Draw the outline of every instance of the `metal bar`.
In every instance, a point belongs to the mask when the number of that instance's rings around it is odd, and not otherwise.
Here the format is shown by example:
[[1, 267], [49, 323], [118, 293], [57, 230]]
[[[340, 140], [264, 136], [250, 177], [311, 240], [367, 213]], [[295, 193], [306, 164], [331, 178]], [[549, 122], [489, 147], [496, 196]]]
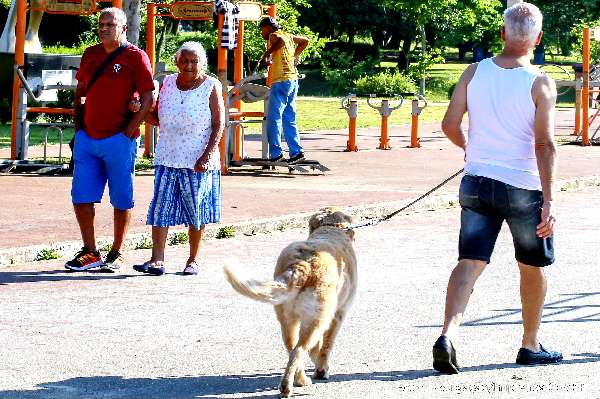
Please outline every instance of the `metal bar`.
[[582, 132], [582, 145], [587, 146], [591, 145], [589, 138], [589, 127], [588, 123], [589, 117], [589, 83], [590, 61], [590, 31], [589, 27], [583, 28], [583, 72], [582, 76], [583, 80], [582, 97], [581, 103], [582, 105], [582, 117], [583, 121]]

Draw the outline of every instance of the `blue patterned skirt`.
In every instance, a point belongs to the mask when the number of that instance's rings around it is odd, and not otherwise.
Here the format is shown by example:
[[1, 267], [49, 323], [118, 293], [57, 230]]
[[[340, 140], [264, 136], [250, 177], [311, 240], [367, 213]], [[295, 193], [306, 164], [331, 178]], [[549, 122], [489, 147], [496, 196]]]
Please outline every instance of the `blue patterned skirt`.
[[220, 222], [221, 214], [221, 173], [218, 169], [199, 173], [187, 168], [174, 168], [161, 165], [155, 165], [154, 194], [148, 210], [147, 224], [152, 226], [163, 227], [182, 225], [193, 226], [197, 229], [206, 224]]

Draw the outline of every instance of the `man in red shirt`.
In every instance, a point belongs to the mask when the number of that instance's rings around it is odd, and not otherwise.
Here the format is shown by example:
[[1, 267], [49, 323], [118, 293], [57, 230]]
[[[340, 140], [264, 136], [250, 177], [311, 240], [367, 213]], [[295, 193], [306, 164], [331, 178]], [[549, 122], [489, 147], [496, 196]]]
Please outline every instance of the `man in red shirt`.
[[[130, 211], [134, 204], [134, 174], [139, 126], [152, 104], [152, 91], [154, 87], [150, 62], [146, 53], [126, 41], [126, 17], [123, 11], [117, 8], [106, 8], [99, 15], [98, 30], [100, 43], [85, 49], [77, 76], [78, 82], [74, 102], [78, 111], [75, 120], [76, 137], [73, 151], [74, 167], [71, 195], [84, 246], [73, 259], [65, 264], [66, 268], [75, 271], [82, 271], [94, 268], [109, 272], [120, 267], [123, 259], [120, 252], [124, 241], [130, 219]], [[114, 239], [111, 250], [103, 262], [97, 247], [94, 222], [95, 216], [94, 204], [100, 202], [107, 182], [109, 187], [110, 201], [114, 208]], [[139, 93], [141, 105], [139, 112], [129, 112], [128, 105], [135, 93]]]

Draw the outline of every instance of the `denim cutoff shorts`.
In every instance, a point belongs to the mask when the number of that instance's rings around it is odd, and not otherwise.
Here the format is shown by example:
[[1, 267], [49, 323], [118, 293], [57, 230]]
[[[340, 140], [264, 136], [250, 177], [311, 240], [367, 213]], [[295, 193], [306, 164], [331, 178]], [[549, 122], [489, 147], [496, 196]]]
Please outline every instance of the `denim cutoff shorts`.
[[541, 191], [518, 188], [490, 178], [470, 175], [465, 175], [460, 183], [459, 199], [461, 207], [461, 224], [459, 242], [459, 259], [471, 259], [484, 261], [489, 263], [502, 224], [505, 219], [513, 237], [516, 260], [526, 265], [542, 267], [552, 264], [554, 260], [553, 236], [543, 239], [536, 236], [536, 226], [541, 222], [541, 210], [543, 199]]

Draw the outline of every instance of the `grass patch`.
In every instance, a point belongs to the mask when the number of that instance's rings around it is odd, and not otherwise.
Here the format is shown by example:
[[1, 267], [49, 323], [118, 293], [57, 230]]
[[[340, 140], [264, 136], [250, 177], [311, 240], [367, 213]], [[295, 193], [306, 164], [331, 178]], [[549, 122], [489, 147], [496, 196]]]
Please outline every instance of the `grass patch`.
[[[297, 101], [297, 122], [299, 129], [303, 132], [309, 131], [345, 129], [348, 125], [348, 116], [345, 110], [341, 108], [341, 99], [329, 97], [299, 97]], [[357, 127], [379, 127], [381, 122], [381, 117], [378, 112], [367, 105], [366, 99], [359, 98], [359, 112], [357, 120]], [[393, 112], [389, 119], [389, 125], [411, 124], [411, 99], [406, 99], [402, 107]], [[448, 106], [444, 105], [431, 105], [423, 111], [420, 118], [420, 122], [440, 122]], [[262, 111], [264, 105], [260, 102], [244, 104], [244, 111]], [[261, 128], [258, 124], [250, 124], [246, 129], [246, 133], [259, 133]]]
[[61, 255], [58, 250], [50, 248], [44, 248], [37, 253], [35, 260], [38, 261], [53, 260], [58, 259], [62, 256]]
[[230, 238], [234, 237], [235, 233], [235, 228], [232, 226], [222, 226], [224, 227], [220, 228], [216, 235], [216, 239]]
[[[46, 127], [32, 126], [31, 125], [29, 139], [30, 145], [41, 145], [44, 143], [44, 139]], [[0, 125], [0, 148], [5, 147], [10, 147], [11, 141], [11, 124]], [[63, 130], [63, 136], [62, 143], [68, 151], [68, 144], [74, 134], [74, 129], [68, 128]], [[48, 135], [48, 144], [59, 144], [59, 138], [56, 129], [51, 129]]]

